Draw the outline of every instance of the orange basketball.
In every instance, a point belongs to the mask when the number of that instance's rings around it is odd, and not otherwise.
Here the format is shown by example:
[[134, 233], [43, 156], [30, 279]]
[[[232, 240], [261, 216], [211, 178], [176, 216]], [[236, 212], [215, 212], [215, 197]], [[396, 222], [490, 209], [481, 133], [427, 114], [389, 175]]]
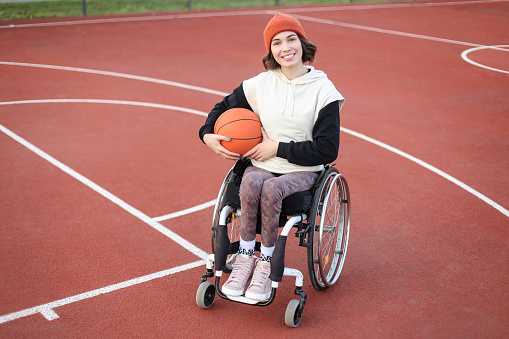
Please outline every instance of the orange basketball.
[[230, 138], [232, 141], [221, 141], [221, 144], [230, 151], [242, 155], [251, 149], [256, 145], [262, 141], [261, 124], [259, 117], [253, 112], [247, 109], [241, 108], [233, 108], [220, 115], [214, 126], [214, 133]]

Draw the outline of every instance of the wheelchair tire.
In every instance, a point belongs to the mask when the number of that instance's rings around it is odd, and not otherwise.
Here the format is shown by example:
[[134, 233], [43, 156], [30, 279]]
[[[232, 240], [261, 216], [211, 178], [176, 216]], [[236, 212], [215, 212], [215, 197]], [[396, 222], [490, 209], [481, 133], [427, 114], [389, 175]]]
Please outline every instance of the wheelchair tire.
[[209, 308], [213, 304], [215, 297], [215, 285], [210, 282], [206, 281], [202, 283], [201, 283], [197, 291], [196, 296], [196, 301], [198, 306], [205, 309]]
[[302, 317], [303, 307], [300, 305], [302, 304], [300, 300], [296, 299], [292, 299], [289, 303], [286, 310], [285, 315], [285, 324], [290, 327], [296, 327], [300, 324]]
[[[221, 209], [224, 205], [225, 196], [229, 182], [231, 181], [234, 175], [232, 167], [228, 173], [225, 178], [219, 192], [216, 202], [213, 214], [212, 226], [213, 228], [218, 226]], [[229, 217], [227, 222], [228, 236], [231, 243], [235, 242], [240, 240], [240, 216], [236, 216], [234, 214]], [[232, 268], [236, 258], [236, 254], [231, 254], [227, 256], [226, 264], [226, 268], [224, 270], [225, 273], [231, 273]], [[218, 232], [213, 230], [211, 237], [211, 252], [215, 254], [215, 245], [217, 233]]]
[[318, 291], [322, 291], [335, 284], [338, 279], [341, 272], [346, 254], [349, 236], [350, 220], [350, 211], [349, 188], [345, 177], [339, 173], [337, 169], [333, 167], [329, 167], [315, 191], [309, 218], [308, 216], [309, 226], [308, 241], [311, 245], [308, 249], [308, 265], [311, 281], [314, 288]]

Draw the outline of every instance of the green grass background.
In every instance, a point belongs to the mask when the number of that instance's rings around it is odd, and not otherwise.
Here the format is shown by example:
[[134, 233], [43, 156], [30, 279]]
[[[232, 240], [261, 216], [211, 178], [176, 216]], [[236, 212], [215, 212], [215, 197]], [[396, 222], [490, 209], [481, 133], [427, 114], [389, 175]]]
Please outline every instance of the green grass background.
[[[187, 0], [86, 0], [86, 15], [93, 15], [121, 14], [136, 13], [165, 12], [189, 10], [189, 5], [191, 10], [240, 8], [262, 7], [281, 6], [305, 5], [346, 3], [355, 2], [371, 2], [380, 0], [242, 0], [238, 1], [232, 0], [190, 0], [190, 4]], [[83, 8], [81, 0], [65, 0], [47, 1], [4, 3], [0, 0], [0, 20], [27, 19], [49, 17], [58, 17], [79, 16], [83, 15]]]

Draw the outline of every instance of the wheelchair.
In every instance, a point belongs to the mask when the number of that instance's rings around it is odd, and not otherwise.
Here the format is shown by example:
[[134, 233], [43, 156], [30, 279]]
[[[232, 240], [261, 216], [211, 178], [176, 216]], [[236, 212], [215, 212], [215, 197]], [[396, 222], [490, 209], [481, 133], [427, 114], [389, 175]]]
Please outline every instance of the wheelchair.
[[[241, 209], [239, 193], [240, 185], [244, 171], [250, 165], [250, 159], [237, 161], [227, 174], [220, 189], [213, 214], [211, 243], [212, 253], [206, 259], [206, 273], [202, 276], [196, 295], [196, 301], [199, 307], [206, 309], [212, 306], [216, 294], [222, 298], [241, 303], [259, 306], [266, 306], [272, 303], [275, 298], [277, 287], [283, 276], [295, 277], [295, 293], [299, 298], [290, 300], [285, 313], [285, 323], [290, 327], [296, 327], [300, 324], [307, 297], [302, 288], [304, 278], [302, 272], [296, 269], [285, 267], [284, 263], [287, 238], [291, 230], [296, 229], [295, 233], [299, 246], [307, 248], [307, 261], [310, 279], [313, 287], [318, 291], [324, 291], [336, 283], [342, 270], [348, 246], [350, 223], [350, 201], [348, 184], [345, 177], [332, 165], [325, 166], [311, 190], [294, 193], [283, 200], [280, 221], [280, 234], [277, 240], [271, 263], [271, 296], [267, 301], [261, 302], [241, 296], [237, 297], [229, 296], [222, 293], [220, 283], [223, 273], [230, 273], [239, 249]], [[255, 250], [259, 252], [260, 244], [257, 240]], [[215, 276], [215, 284], [207, 280]], [[257, 234], [261, 229], [258, 217]]]

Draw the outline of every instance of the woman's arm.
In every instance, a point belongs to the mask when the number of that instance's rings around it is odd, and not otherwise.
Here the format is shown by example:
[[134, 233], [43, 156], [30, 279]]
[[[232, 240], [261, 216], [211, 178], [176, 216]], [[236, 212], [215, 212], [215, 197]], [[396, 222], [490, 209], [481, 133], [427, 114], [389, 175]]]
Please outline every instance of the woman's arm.
[[209, 133], [214, 134], [214, 125], [217, 120], [221, 114], [228, 110], [232, 108], [239, 107], [248, 109], [252, 111], [252, 109], [247, 101], [243, 88], [242, 84], [234, 90], [231, 94], [227, 96], [220, 102], [216, 104], [209, 114], [204, 125], [200, 128], [199, 132], [199, 136], [202, 141], [204, 141], [204, 135]]
[[286, 159], [291, 163], [304, 166], [313, 166], [330, 163], [336, 159], [338, 154], [340, 141], [339, 135], [340, 129], [339, 101], [335, 101], [330, 103], [320, 110], [319, 114], [312, 131], [312, 141], [296, 142], [288, 142], [290, 143], [279, 142], [277, 156]]
[[227, 150], [221, 143], [221, 141], [230, 141], [227, 137], [215, 134], [214, 133], [214, 127], [215, 123], [221, 114], [231, 108], [240, 107], [252, 110], [246, 99], [241, 83], [241, 85], [234, 90], [233, 93], [227, 96], [220, 102], [216, 104], [209, 114], [204, 125], [199, 129], [199, 136], [202, 141], [217, 154], [226, 159], [233, 160], [238, 160], [240, 156], [239, 154]]

